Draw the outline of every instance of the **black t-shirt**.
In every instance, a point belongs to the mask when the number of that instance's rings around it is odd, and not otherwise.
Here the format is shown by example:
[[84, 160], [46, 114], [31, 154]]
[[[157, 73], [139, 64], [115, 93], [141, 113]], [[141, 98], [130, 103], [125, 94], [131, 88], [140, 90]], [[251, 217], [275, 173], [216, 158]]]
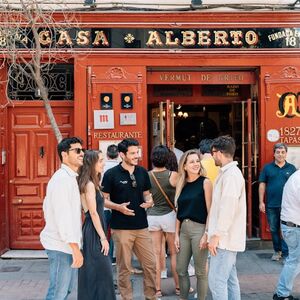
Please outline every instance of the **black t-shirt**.
[[178, 199], [178, 205], [177, 218], [181, 223], [185, 219], [189, 219], [197, 223], [206, 224], [207, 214], [207, 210], [204, 191], [203, 184], [206, 177], [201, 176], [193, 182], [187, 182], [185, 186], [184, 186]]
[[134, 210], [136, 216], [127, 216], [116, 210], [112, 210], [111, 227], [113, 229], [143, 229], [148, 227], [148, 224], [145, 209], [139, 206], [144, 202], [143, 192], [151, 189], [151, 185], [148, 173], [143, 167], [137, 166], [136, 165], [133, 173], [136, 181], [136, 186], [130, 177], [130, 173], [119, 164], [119, 165], [107, 170], [104, 175], [102, 183], [103, 188], [103, 192], [110, 194], [110, 200], [115, 203], [120, 204], [127, 202], [131, 202], [127, 207]]

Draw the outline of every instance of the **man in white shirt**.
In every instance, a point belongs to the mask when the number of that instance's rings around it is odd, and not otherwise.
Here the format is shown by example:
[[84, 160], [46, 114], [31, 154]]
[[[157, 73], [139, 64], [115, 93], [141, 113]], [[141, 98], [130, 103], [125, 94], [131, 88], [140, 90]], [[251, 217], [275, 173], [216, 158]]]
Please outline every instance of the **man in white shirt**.
[[82, 242], [81, 215], [81, 206], [79, 189], [76, 178], [78, 169], [83, 163], [84, 149], [82, 149], [82, 139], [75, 137], [63, 139], [57, 147], [58, 154], [62, 163], [61, 168], [54, 173], [48, 184], [46, 194], [43, 205], [44, 216], [46, 224], [40, 235], [40, 240], [48, 255], [50, 271], [50, 282], [46, 298], [46, 300], [65, 300], [71, 291], [77, 278], [77, 269], [81, 267], [83, 263], [83, 257], [80, 250]]
[[283, 237], [288, 247], [289, 253], [282, 270], [278, 282], [276, 292], [273, 297], [274, 300], [300, 300], [291, 295], [295, 278], [300, 272], [300, 169], [290, 176], [284, 187], [283, 192], [281, 211], [281, 229]]
[[221, 167], [217, 178], [216, 179], [213, 191], [212, 204], [209, 215], [208, 232], [208, 248], [211, 254], [208, 278], [209, 286], [214, 300], [226, 300], [230, 299], [239, 300], [241, 299], [239, 283], [236, 270], [236, 256], [238, 251], [244, 251], [246, 242], [246, 206], [245, 181], [236, 161], [233, 161], [236, 146], [233, 138], [228, 136], [221, 136], [212, 141], [211, 152], [217, 166]]

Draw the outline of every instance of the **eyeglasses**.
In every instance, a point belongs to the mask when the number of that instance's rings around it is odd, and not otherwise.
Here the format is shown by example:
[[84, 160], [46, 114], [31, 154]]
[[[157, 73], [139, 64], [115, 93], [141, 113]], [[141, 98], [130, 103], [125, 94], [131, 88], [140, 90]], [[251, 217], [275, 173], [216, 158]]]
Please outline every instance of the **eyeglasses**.
[[75, 151], [76, 154], [80, 154], [82, 151], [84, 154], [85, 150], [86, 149], [80, 148], [72, 148], [67, 151]]
[[130, 174], [130, 178], [132, 181], [132, 187], [135, 188], [137, 187], [137, 182], [135, 177], [134, 174]]

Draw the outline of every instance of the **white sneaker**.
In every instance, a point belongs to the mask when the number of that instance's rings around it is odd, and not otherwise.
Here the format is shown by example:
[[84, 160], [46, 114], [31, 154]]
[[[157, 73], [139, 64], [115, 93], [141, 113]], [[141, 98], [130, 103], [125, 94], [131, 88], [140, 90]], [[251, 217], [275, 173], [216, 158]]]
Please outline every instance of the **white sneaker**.
[[274, 252], [274, 253], [271, 258], [272, 261], [279, 261], [280, 260], [282, 256], [281, 257], [281, 252]]
[[188, 270], [189, 276], [194, 276], [195, 275], [195, 271], [194, 267], [190, 264], [189, 263]]
[[162, 270], [161, 273], [161, 279], [167, 279], [167, 270], [165, 269], [166, 270]]

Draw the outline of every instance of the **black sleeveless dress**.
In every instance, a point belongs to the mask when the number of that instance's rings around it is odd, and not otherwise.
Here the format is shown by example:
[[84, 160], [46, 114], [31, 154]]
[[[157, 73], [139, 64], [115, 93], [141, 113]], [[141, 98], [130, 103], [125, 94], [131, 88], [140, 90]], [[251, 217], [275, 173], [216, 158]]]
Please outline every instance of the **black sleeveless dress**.
[[[113, 281], [112, 264], [109, 256], [105, 256], [101, 251], [102, 248], [99, 235], [94, 227], [89, 211], [85, 213], [85, 220], [83, 226], [83, 249], [84, 265], [79, 269], [78, 276], [78, 300], [115, 300], [116, 298]], [[99, 191], [96, 189], [96, 199], [97, 211], [99, 215], [103, 229], [106, 231], [104, 219], [104, 200]]]

